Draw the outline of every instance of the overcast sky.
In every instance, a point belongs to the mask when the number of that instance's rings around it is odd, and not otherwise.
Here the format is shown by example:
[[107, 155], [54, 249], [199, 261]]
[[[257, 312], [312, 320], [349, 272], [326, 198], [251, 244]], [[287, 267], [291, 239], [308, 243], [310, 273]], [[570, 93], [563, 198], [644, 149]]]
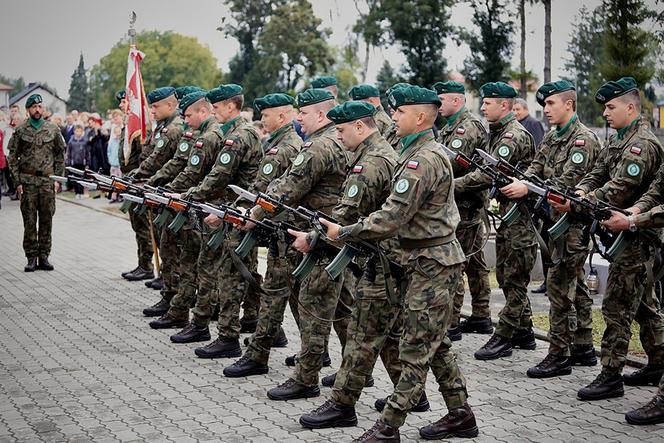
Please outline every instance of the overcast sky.
[[[79, 52], [83, 52], [87, 68], [97, 63], [126, 32], [130, 11], [135, 10], [138, 16], [137, 30], [170, 30], [196, 38], [211, 49], [221, 69], [227, 70], [229, 60], [235, 53], [238, 47], [237, 43], [216, 30], [227, 11], [221, 0], [176, 1], [172, 0], [62, 0], [17, 0], [3, 3], [0, 19], [0, 53], [2, 57], [0, 73], [12, 77], [23, 76], [26, 82], [45, 81], [54, 86], [63, 98], [67, 99], [70, 77], [78, 62]], [[570, 1], [566, 0], [553, 0], [552, 27], [552, 75], [554, 79], [563, 74], [567, 43], [579, 10], [583, 4], [593, 9], [601, 0]], [[355, 0], [311, 0], [315, 12], [323, 21], [323, 25], [334, 29], [329, 43], [341, 46], [348, 38], [349, 29], [355, 21]], [[527, 68], [543, 79], [543, 37], [544, 19], [543, 6], [527, 6]], [[368, 81], [374, 81], [377, 72], [386, 58], [397, 67], [404, 61], [397, 47], [373, 51], [371, 55]], [[449, 70], [460, 70], [468, 53], [467, 46], [458, 47], [450, 39], [443, 54], [447, 58]], [[471, 27], [472, 8], [462, 3], [452, 10], [452, 20], [455, 25]], [[515, 44], [512, 65], [517, 68], [519, 61], [518, 35], [514, 35]]]

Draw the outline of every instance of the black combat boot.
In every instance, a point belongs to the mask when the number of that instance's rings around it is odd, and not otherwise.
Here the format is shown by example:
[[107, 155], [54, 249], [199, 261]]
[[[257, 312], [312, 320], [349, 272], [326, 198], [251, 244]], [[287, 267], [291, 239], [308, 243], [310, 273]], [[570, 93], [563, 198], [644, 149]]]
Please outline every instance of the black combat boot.
[[218, 337], [216, 340], [203, 347], [195, 349], [195, 354], [200, 358], [205, 358], [209, 359], [214, 358], [229, 358], [240, 357], [242, 354], [238, 338], [234, 339], [222, 337]]
[[252, 376], [253, 375], [260, 375], [268, 373], [269, 369], [267, 365], [260, 364], [250, 359], [246, 353], [240, 359], [224, 369], [223, 372], [224, 376], [231, 378]]
[[531, 289], [531, 291], [529, 292], [536, 294], [544, 294], [547, 292], [547, 288], [546, 281], [544, 281], [541, 285], [535, 288]]
[[127, 275], [134, 273], [141, 267], [139, 266], [137, 266], [137, 267], [129, 271], [122, 272], [121, 275], [124, 278], [126, 278]]
[[256, 330], [256, 328], [258, 321], [257, 319], [245, 319], [243, 316], [240, 320], [241, 329], [240, 332], [243, 333], [254, 333]]
[[374, 425], [361, 436], [353, 441], [353, 443], [399, 443], [400, 439], [399, 428], [394, 428], [386, 424], [379, 419]]
[[527, 376], [531, 378], [548, 378], [565, 375], [568, 375], [572, 373], [572, 367], [570, 357], [560, 355], [548, 354], [539, 364], [527, 370]]
[[177, 333], [171, 336], [170, 339], [173, 343], [190, 343], [194, 342], [207, 341], [211, 339], [211, 337], [208, 326], [199, 326], [192, 322], [191, 322]]
[[172, 316], [167, 312], [166, 314], [162, 315], [159, 319], [151, 321], [149, 324], [150, 327], [154, 329], [182, 328], [186, 326], [189, 322], [188, 319], [184, 318], [179, 319]]
[[460, 322], [459, 327], [462, 333], [492, 334], [494, 330], [490, 317], [477, 317], [471, 316]]
[[268, 390], [267, 395], [271, 400], [287, 400], [316, 397], [320, 395], [320, 390], [318, 385], [312, 386], [307, 386], [299, 383], [290, 377], [287, 381], [276, 387]]
[[517, 348], [525, 350], [532, 350], [536, 349], [536, 344], [535, 337], [534, 333], [532, 329], [518, 329], [514, 331], [511, 339], [513, 348]]
[[595, 366], [598, 360], [597, 359], [594, 347], [592, 344], [586, 344], [582, 345], [572, 345], [571, 350], [571, 355], [570, 360], [572, 365], [585, 366]]
[[[333, 387], [336, 380], [336, 376], [337, 374], [336, 372], [332, 374], [327, 376], [326, 376], [321, 379], [321, 384], [326, 387]], [[374, 386], [374, 380], [372, 376], [369, 376], [366, 380], [364, 387], [370, 387]]]
[[144, 309], [143, 312], [144, 316], [149, 317], [153, 317], [162, 316], [167, 313], [170, 307], [170, 301], [163, 297], [158, 302], [151, 306]]
[[150, 279], [154, 279], [154, 272], [151, 270], [147, 270], [139, 267], [135, 271], [124, 276], [125, 279], [131, 281], [137, 281]]
[[664, 373], [664, 364], [647, 364], [647, 365], [629, 374], [624, 375], [623, 378], [624, 384], [630, 386], [657, 386]]
[[50, 263], [47, 256], [43, 256], [39, 258], [38, 263], [37, 269], [41, 270], [50, 271], [54, 270], [54, 266]]
[[664, 398], [658, 395], [657, 394], [649, 403], [642, 407], [628, 412], [624, 415], [627, 422], [633, 425], [643, 425], [656, 424], [664, 422]]
[[160, 276], [151, 280], [146, 281], [145, 284], [146, 287], [151, 288], [157, 290], [162, 290], [164, 286], [163, 284], [163, 280]]
[[419, 432], [421, 437], [428, 440], [436, 440], [445, 439], [453, 437], [474, 438], [478, 435], [478, 429], [474, 415], [468, 404], [460, 408], [450, 410], [448, 414], [439, 420], [431, 424], [420, 429]]
[[598, 400], [616, 397], [620, 397], [624, 395], [624, 390], [622, 376], [619, 374], [613, 374], [603, 371], [596, 377], [596, 379], [585, 387], [580, 389], [577, 394], [577, 398], [581, 400]]
[[[414, 406], [411, 412], [425, 412], [430, 409], [430, 405], [425, 392], [423, 392], [419, 400], [418, 404]], [[382, 412], [387, 402], [387, 398], [382, 398], [375, 401], [374, 407], [378, 412]]]
[[357, 422], [356, 412], [354, 407], [340, 405], [331, 400], [328, 400], [315, 410], [300, 417], [299, 422], [304, 428], [313, 429], [344, 427], [356, 426]]
[[474, 357], [479, 360], [490, 360], [513, 355], [512, 354], [512, 348], [511, 339], [497, 334], [494, 334], [484, 346], [474, 353]]
[[38, 259], [35, 257], [31, 257], [33, 258], [28, 258], [27, 264], [24, 268], [24, 272], [34, 272], [37, 268], [38, 263]]
[[[297, 357], [297, 355], [291, 355], [293, 356], [286, 357], [285, 362], [286, 365], [291, 367], [296, 365]], [[331, 359], [328, 353], [326, 352], [323, 357], [323, 367], [327, 367], [331, 366]]]
[[447, 331], [447, 337], [452, 341], [460, 341], [462, 338], [462, 333], [461, 329], [459, 325], [457, 325], [457, 326], [449, 328]]

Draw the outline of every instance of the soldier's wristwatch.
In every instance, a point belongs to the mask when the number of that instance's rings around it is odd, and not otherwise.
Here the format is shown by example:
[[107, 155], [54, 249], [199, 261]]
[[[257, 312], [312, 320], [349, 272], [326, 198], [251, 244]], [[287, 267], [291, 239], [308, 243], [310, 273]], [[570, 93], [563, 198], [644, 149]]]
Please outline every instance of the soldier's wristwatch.
[[635, 223], [635, 216], [636, 215], [632, 214], [628, 216], [629, 227], [629, 231], [631, 232], [635, 232], [637, 231], [637, 227]]

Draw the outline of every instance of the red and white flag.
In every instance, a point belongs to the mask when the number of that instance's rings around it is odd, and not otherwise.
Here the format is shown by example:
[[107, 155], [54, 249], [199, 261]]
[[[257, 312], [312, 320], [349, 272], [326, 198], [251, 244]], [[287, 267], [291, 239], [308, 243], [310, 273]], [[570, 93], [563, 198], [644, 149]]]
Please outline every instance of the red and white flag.
[[145, 92], [140, 68], [140, 63], [146, 55], [138, 50], [132, 45], [129, 52], [126, 79], [126, 99], [128, 102], [128, 111], [127, 122], [125, 128], [124, 146], [125, 160], [128, 161], [131, 143], [136, 137], [140, 137], [141, 144], [146, 142], [147, 129], [150, 124], [149, 115], [149, 109]]

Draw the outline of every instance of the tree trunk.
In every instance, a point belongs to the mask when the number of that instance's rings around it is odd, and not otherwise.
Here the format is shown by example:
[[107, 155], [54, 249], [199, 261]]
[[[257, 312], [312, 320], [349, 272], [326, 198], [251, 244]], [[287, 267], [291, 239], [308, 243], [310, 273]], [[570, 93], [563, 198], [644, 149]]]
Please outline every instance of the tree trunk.
[[526, 68], [525, 56], [526, 36], [526, 31], [525, 27], [526, 23], [525, 16], [525, 0], [520, 0], [519, 6], [519, 10], [521, 26], [521, 32], [520, 65], [520, 96], [524, 99], [526, 99], [527, 95]]
[[369, 59], [370, 57], [370, 44], [368, 40], [365, 40], [365, 44], [366, 46], [365, 50], [365, 54], [362, 71], [361, 72], [361, 83], [365, 83], [368, 70]]
[[551, 18], [552, 0], [543, 0], [544, 5], [545, 9], [545, 26], [544, 30], [545, 38], [545, 49], [544, 72], [544, 82], [551, 82], [551, 32], [552, 34], [551, 25]]

